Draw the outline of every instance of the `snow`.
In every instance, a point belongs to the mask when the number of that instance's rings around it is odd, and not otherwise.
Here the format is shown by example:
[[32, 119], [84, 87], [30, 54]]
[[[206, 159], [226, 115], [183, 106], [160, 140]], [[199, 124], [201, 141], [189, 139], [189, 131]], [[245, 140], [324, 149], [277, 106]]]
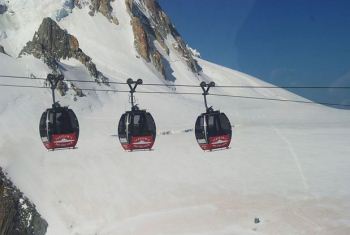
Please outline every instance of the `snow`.
[[[122, 113], [129, 109], [128, 94], [109, 92], [86, 92], [87, 96], [74, 101], [73, 92], [59, 99], [61, 104], [70, 106], [76, 113], [79, 119], [81, 131], [77, 149], [48, 152], [41, 143], [38, 131], [38, 122], [43, 111], [51, 105], [50, 89], [0, 88], [0, 164], [14, 182], [36, 205], [38, 210], [49, 223], [48, 234], [100, 235], [119, 234], [183, 234], [190, 235], [205, 234], [209, 235], [238, 234], [350, 234], [350, 190], [348, 186], [350, 178], [350, 111], [331, 108], [319, 105], [299, 104], [216, 97], [208, 97], [209, 104], [225, 112], [234, 126], [231, 146], [229, 150], [206, 153], [200, 149], [191, 130], [197, 117], [205, 109], [201, 96], [136, 94], [139, 105], [151, 112], [155, 119], [158, 133], [166, 132], [170, 134], [157, 136], [153, 152], [124, 152], [116, 137], [117, 124]], [[99, 13], [95, 17], [88, 16], [88, 8], [76, 9], [58, 23], [77, 37], [83, 51], [92, 58], [98, 69], [113, 81], [124, 82], [128, 77], [141, 78], [148, 83], [159, 83], [163, 82], [146, 63], [136, 57], [129, 17], [123, 0], [115, 2], [119, 26], [111, 23]], [[176, 79], [175, 84], [198, 84], [201, 80], [214, 81], [219, 85], [270, 85], [251, 76], [198, 59], [204, 71], [200, 76], [191, 73], [171, 45], [172, 38], [167, 38], [170, 51], [169, 60]], [[62, 6], [62, 2], [41, 1], [38, 11], [30, 15], [31, 22], [25, 22], [19, 18], [21, 3], [32, 8], [36, 1], [15, 1], [9, 5], [16, 12], [14, 16], [0, 16], [0, 22], [9, 37], [0, 41], [13, 56], [31, 38], [41, 21], [38, 16], [50, 15]], [[1, 74], [45, 77], [49, 70], [45, 64], [29, 56], [19, 59], [0, 54]], [[287, 91], [274, 89], [235, 89], [213, 88], [212, 93], [305, 100]], [[67, 79], [91, 79], [86, 69], [75, 60], [62, 61]], [[0, 83], [42, 86], [42, 80], [1, 79]], [[140, 91], [170, 91], [165, 87], [139, 87]], [[178, 92], [201, 92], [200, 88], [187, 88], [179, 87]], [[16, 30], [9, 22], [9, 17], [16, 17]], [[113, 85], [112, 89], [128, 90], [126, 86]], [[92, 84], [75, 84], [81, 87], [100, 87]], [[257, 224], [253, 223], [257, 216], [262, 222]]]
[[193, 55], [194, 56], [198, 58], [201, 58], [201, 56], [200, 52], [196, 49], [192, 48], [188, 45], [185, 46], [190, 50]]

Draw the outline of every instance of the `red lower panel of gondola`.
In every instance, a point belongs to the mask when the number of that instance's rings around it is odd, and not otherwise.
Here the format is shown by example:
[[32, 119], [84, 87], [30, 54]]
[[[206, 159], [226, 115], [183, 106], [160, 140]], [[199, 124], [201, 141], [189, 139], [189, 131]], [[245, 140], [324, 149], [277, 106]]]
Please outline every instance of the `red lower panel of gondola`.
[[127, 143], [122, 143], [122, 148], [123, 146], [124, 150], [130, 151], [135, 150], [143, 150], [150, 149], [152, 148], [154, 144], [154, 140], [153, 136], [137, 136], [135, 137], [131, 137], [131, 140], [129, 144]]
[[51, 141], [43, 141], [44, 144], [46, 148], [50, 150], [54, 149], [65, 148], [73, 148], [76, 146], [78, 139], [77, 140], [77, 135], [74, 133], [70, 134], [64, 134], [52, 135], [51, 137]]
[[223, 135], [221, 136], [209, 137], [209, 143], [207, 143], [199, 144], [202, 149], [205, 150], [211, 150], [223, 148], [228, 148], [230, 144], [231, 140], [231, 139], [230, 135]]

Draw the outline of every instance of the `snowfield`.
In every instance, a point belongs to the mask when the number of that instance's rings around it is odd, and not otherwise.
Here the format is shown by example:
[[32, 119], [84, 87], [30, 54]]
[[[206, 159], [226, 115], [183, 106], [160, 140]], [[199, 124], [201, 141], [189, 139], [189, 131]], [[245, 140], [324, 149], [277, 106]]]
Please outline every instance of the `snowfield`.
[[[50, 89], [9, 88], [0, 86], [0, 164], [12, 180], [36, 205], [38, 210], [49, 225], [47, 235], [152, 235], [163, 234], [172, 235], [311, 234], [350, 234], [350, 111], [336, 109], [314, 104], [301, 104], [208, 96], [208, 102], [215, 108], [225, 112], [234, 126], [231, 148], [225, 151], [203, 152], [198, 146], [193, 133], [181, 131], [193, 128], [197, 116], [204, 111], [202, 96], [151, 94], [136, 94], [137, 104], [151, 112], [156, 122], [158, 132], [170, 131], [170, 135], [157, 135], [154, 151], [130, 152], [123, 151], [116, 136], [117, 124], [122, 113], [130, 108], [128, 93], [86, 91], [87, 96], [75, 101], [72, 91], [63, 97], [57, 96], [61, 104], [70, 106], [78, 116], [80, 124], [80, 138], [76, 149], [48, 152], [41, 142], [38, 129], [40, 116], [45, 109], [51, 106]], [[78, 38], [80, 46], [87, 55], [91, 56], [98, 69], [113, 81], [125, 82], [128, 77], [143, 79], [145, 83], [160, 83], [164, 82], [150, 66], [138, 58], [134, 48], [132, 31], [123, 0], [113, 2], [120, 25], [111, 24], [100, 14], [90, 18], [86, 9], [74, 9], [70, 15], [59, 22], [60, 26]], [[19, 5], [15, 4], [17, 14], [0, 16], [0, 24], [7, 32], [8, 37], [0, 42], [13, 57], [0, 54], [0, 74], [7, 75], [46, 77], [50, 70], [44, 63], [30, 56], [15, 58], [26, 41], [30, 40], [41, 21], [35, 19], [30, 23], [18, 20], [22, 12]], [[190, 72], [178, 54], [170, 45], [171, 51], [168, 57], [176, 78], [175, 84], [199, 84], [202, 80], [215, 82], [219, 85], [270, 85], [251, 76], [198, 59], [204, 71], [198, 75]], [[279, 89], [235, 89], [213, 88], [212, 93], [299, 100], [304, 99], [287, 91]], [[75, 60], [62, 61], [66, 79], [92, 80], [85, 68]], [[0, 78], [0, 83], [42, 86], [44, 81]], [[56, 4], [31, 14], [31, 20], [53, 14]], [[166, 87], [140, 86], [139, 91], [172, 91]], [[75, 84], [82, 88], [94, 88], [109, 89], [106, 85], [85, 84]], [[179, 87], [176, 92], [201, 92], [200, 88]], [[127, 90], [128, 86], [112, 85], [111, 89]], [[26, 35], [16, 41], [11, 40], [17, 35]], [[255, 218], [259, 218], [261, 223], [254, 223]]]

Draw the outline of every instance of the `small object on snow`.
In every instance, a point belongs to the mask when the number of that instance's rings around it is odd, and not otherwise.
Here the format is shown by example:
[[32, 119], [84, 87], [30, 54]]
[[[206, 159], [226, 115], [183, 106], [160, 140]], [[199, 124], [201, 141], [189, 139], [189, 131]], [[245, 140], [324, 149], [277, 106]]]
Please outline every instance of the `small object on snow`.
[[261, 222], [259, 218], [257, 217], [254, 219], [254, 223], [257, 224]]

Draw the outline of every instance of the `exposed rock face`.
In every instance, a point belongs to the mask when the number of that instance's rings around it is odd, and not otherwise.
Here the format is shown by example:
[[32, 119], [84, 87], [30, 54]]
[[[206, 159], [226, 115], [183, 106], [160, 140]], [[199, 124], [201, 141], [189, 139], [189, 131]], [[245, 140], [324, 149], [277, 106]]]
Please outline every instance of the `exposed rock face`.
[[149, 52], [149, 45], [147, 33], [145, 31], [139, 18], [133, 16], [131, 22], [134, 34], [135, 39], [134, 41], [137, 52], [141, 55], [142, 58], [144, 59], [148, 62], [150, 61]]
[[[154, 41], [157, 41], [167, 55], [169, 53], [169, 49], [165, 42], [165, 40], [169, 34], [173, 36], [176, 41], [172, 46], [176, 49], [185, 60], [190, 69], [197, 74], [201, 69], [197, 62], [193, 57], [192, 51], [188, 49], [185, 43], [171, 22], [169, 18], [161, 8], [156, 0], [126, 0], [127, 9], [132, 18], [131, 23], [132, 24], [135, 38], [135, 46], [139, 54], [147, 61], [151, 58], [152, 62], [158, 71], [165, 75], [164, 73], [164, 60], [154, 44]], [[145, 16], [146, 11], [150, 17]], [[162, 67], [159, 63], [163, 63]], [[158, 58], [160, 54], [161, 59]]]
[[6, 177], [3, 173], [0, 167], [0, 235], [43, 235], [46, 233], [48, 224], [40, 215], [36, 210], [35, 205], [30, 202]]
[[5, 51], [4, 47], [1, 45], [0, 46], [0, 53], [5, 54], [7, 54]]
[[175, 38], [177, 43], [174, 43], [173, 46], [182, 56], [182, 57], [186, 59], [186, 62], [189, 67], [193, 72], [197, 73], [201, 71], [201, 69], [197, 62], [193, 57], [192, 51], [188, 49], [185, 43], [180, 36], [176, 36]]
[[156, 50], [152, 55], [152, 60], [155, 67], [161, 74], [165, 75], [165, 69], [163, 61], [163, 58], [159, 51]]
[[38, 58], [46, 57], [48, 58], [52, 58], [57, 60], [61, 59], [65, 59], [73, 57], [75, 53], [77, 53], [79, 49], [79, 45], [76, 38], [60, 28], [57, 23], [50, 18], [45, 18], [40, 26], [38, 30], [35, 34], [32, 41], [28, 42], [26, 46], [22, 49], [21, 54], [31, 54]]
[[110, 3], [116, 0], [65, 0], [63, 3], [62, 8], [58, 9], [56, 13], [56, 20], [59, 21], [64, 18], [68, 16], [72, 12], [75, 7], [81, 9], [86, 6], [89, 6], [90, 10], [88, 15], [94, 16], [96, 12], [100, 12], [103, 15], [111, 22], [119, 26], [119, 22], [117, 17], [113, 15], [113, 9]]
[[82, 51], [79, 47], [79, 43], [76, 37], [69, 34], [65, 30], [61, 29], [57, 23], [50, 18], [44, 18], [43, 21], [38, 30], [35, 34], [32, 40], [27, 43], [25, 47], [21, 51], [19, 56], [26, 54], [30, 54], [39, 59], [43, 59], [45, 63], [52, 68], [54, 72], [61, 73], [58, 62], [62, 59], [74, 58], [81, 62], [85, 66], [96, 81], [108, 84], [108, 80], [102, 73], [98, 71], [95, 64], [93, 63], [91, 58]]
[[68, 16], [73, 10], [75, 6], [75, 1], [73, 0], [65, 0], [63, 3], [62, 8], [58, 9], [56, 12], [56, 20], [59, 21], [64, 18]]
[[7, 10], [8, 9], [6, 5], [5, 4], [1, 4], [0, 2], [0, 14], [4, 14]]
[[82, 8], [82, 4], [81, 0], [74, 0], [74, 5], [80, 9]]
[[[99, 12], [102, 14], [109, 20], [117, 25], [119, 24], [119, 22], [116, 16], [112, 16], [112, 13], [113, 9], [111, 6], [111, 2], [115, 1], [113, 0], [91, 0], [90, 10], [91, 10], [89, 14], [93, 16], [96, 13], [94, 12]], [[75, 0], [78, 1], [80, 0]]]

